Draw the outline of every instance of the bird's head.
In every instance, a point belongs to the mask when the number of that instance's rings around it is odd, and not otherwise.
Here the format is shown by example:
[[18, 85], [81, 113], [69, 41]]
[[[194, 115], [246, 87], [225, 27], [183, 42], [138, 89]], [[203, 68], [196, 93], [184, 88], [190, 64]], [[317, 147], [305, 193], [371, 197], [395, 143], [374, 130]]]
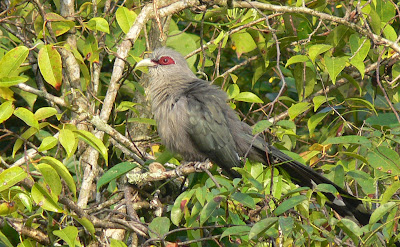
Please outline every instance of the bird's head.
[[187, 80], [191, 78], [197, 78], [194, 74], [190, 69], [184, 57], [178, 52], [172, 49], [165, 47], [155, 49], [151, 54], [149, 58], [144, 59], [137, 63], [136, 67], [148, 67], [149, 69], [150, 79], [161, 79], [165, 84], [167, 81], [171, 81], [175, 82], [180, 81], [183, 79]]

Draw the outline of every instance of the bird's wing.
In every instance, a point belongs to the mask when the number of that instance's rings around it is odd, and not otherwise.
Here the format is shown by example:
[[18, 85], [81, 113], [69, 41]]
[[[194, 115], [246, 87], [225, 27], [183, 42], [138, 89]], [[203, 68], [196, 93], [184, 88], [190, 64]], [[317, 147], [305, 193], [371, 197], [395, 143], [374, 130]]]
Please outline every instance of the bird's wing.
[[198, 150], [208, 157], [230, 175], [237, 178], [239, 174], [231, 169], [232, 167], [241, 166], [242, 164], [236, 150], [236, 146], [229, 128], [226, 117], [224, 113], [225, 101], [216, 95], [208, 94], [190, 93], [186, 95], [187, 105], [187, 132], [194, 146], [198, 148]]

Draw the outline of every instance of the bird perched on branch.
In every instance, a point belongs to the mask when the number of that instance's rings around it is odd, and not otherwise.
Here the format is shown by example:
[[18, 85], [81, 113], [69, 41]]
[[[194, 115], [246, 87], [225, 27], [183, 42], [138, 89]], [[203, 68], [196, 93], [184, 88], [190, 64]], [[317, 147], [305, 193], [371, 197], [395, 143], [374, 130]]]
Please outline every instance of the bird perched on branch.
[[329, 205], [343, 217], [348, 216], [355, 219], [362, 225], [368, 224], [370, 216], [366, 211], [361, 201], [351, 195], [343, 189], [312, 169], [291, 158], [259, 137], [253, 137], [251, 126], [239, 120], [235, 112], [227, 103], [227, 96], [225, 92], [204, 80], [198, 79], [190, 69], [184, 57], [179, 53], [171, 49], [163, 47], [155, 50], [150, 57], [139, 62], [136, 67], [144, 66], [149, 68], [149, 82], [148, 93], [152, 102], [152, 110], [158, 126], [158, 131], [161, 139], [168, 149], [179, 154], [187, 161], [198, 161], [202, 162], [208, 159], [219, 166], [231, 177], [240, 177], [239, 173], [231, 168], [244, 166], [240, 158], [245, 156], [251, 160], [261, 162], [266, 165], [277, 164], [277, 169], [283, 169], [297, 185], [313, 188], [315, 185], [323, 183], [333, 185], [341, 196], [336, 197], [330, 193], [324, 193], [330, 201]]

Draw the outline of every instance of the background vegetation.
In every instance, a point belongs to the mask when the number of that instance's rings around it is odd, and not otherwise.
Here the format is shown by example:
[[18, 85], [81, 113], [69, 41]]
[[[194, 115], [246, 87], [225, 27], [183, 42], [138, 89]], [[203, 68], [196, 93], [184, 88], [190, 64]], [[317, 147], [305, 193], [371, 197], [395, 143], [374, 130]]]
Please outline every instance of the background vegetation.
[[[152, 2], [133, 0], [119, 1], [8, 0], [0, 2], [0, 226], [0, 246], [47, 246], [56, 245], [83, 246], [236, 246], [333, 246], [383, 246], [393, 244], [398, 237], [400, 172], [399, 146], [400, 142], [399, 91], [400, 65], [399, 27], [400, 11], [397, 2], [391, 0], [347, 1], [318, 0], [278, 1], [196, 1], [156, 0]], [[298, 188], [288, 178], [273, 168], [247, 162], [241, 171], [243, 179], [228, 180], [214, 165], [208, 174], [197, 171], [191, 163], [175, 171], [181, 160], [167, 152], [160, 143], [145, 95], [145, 72], [133, 69], [145, 52], [163, 45], [170, 46], [187, 56], [190, 65], [200, 78], [210, 80], [228, 93], [230, 105], [236, 109], [241, 119], [254, 126], [254, 134], [264, 134], [268, 140], [297, 159], [322, 172], [333, 181], [363, 200], [367, 208], [373, 212], [369, 225], [361, 227], [350, 219], [342, 219], [325, 204], [326, 200], [320, 191], [337, 194], [331, 187], [322, 185], [311, 188]]]

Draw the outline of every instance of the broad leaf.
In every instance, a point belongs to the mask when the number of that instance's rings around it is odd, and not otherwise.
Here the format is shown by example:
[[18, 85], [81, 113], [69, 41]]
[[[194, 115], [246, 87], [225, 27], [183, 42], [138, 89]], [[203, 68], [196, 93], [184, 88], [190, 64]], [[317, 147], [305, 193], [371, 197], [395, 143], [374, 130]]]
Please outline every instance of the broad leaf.
[[61, 56], [53, 45], [44, 45], [39, 51], [38, 58], [38, 62], [41, 74], [42, 74], [44, 79], [57, 90], [59, 90], [61, 86], [62, 80], [62, 65]]
[[337, 83], [336, 82], [336, 78], [345, 67], [348, 60], [348, 57], [332, 57], [326, 54], [325, 54], [324, 58], [325, 60], [325, 64], [331, 79], [333, 84]]
[[107, 184], [113, 180], [125, 174], [139, 165], [135, 164], [137, 163], [127, 162], [123, 162], [114, 166], [107, 171], [98, 179], [97, 186], [97, 190], [99, 190], [103, 185]]
[[23, 46], [18, 46], [9, 51], [1, 58], [0, 63], [0, 78], [16, 76], [16, 71], [25, 60], [27, 57], [29, 53], [29, 49], [27, 47]]
[[122, 30], [125, 34], [128, 33], [128, 32], [130, 28], [133, 24], [137, 16], [137, 14], [133, 11], [125, 7], [119, 7], [116, 12], [116, 17], [118, 24], [121, 28]]
[[5, 190], [13, 186], [27, 177], [27, 173], [20, 167], [16, 166], [9, 168], [0, 173], [0, 192]]
[[90, 19], [88, 23], [87, 22], [87, 27], [91, 30], [95, 31], [99, 31], [104, 32], [108, 34], [110, 33], [108, 23], [104, 18], [99, 17], [95, 17], [91, 19]]

